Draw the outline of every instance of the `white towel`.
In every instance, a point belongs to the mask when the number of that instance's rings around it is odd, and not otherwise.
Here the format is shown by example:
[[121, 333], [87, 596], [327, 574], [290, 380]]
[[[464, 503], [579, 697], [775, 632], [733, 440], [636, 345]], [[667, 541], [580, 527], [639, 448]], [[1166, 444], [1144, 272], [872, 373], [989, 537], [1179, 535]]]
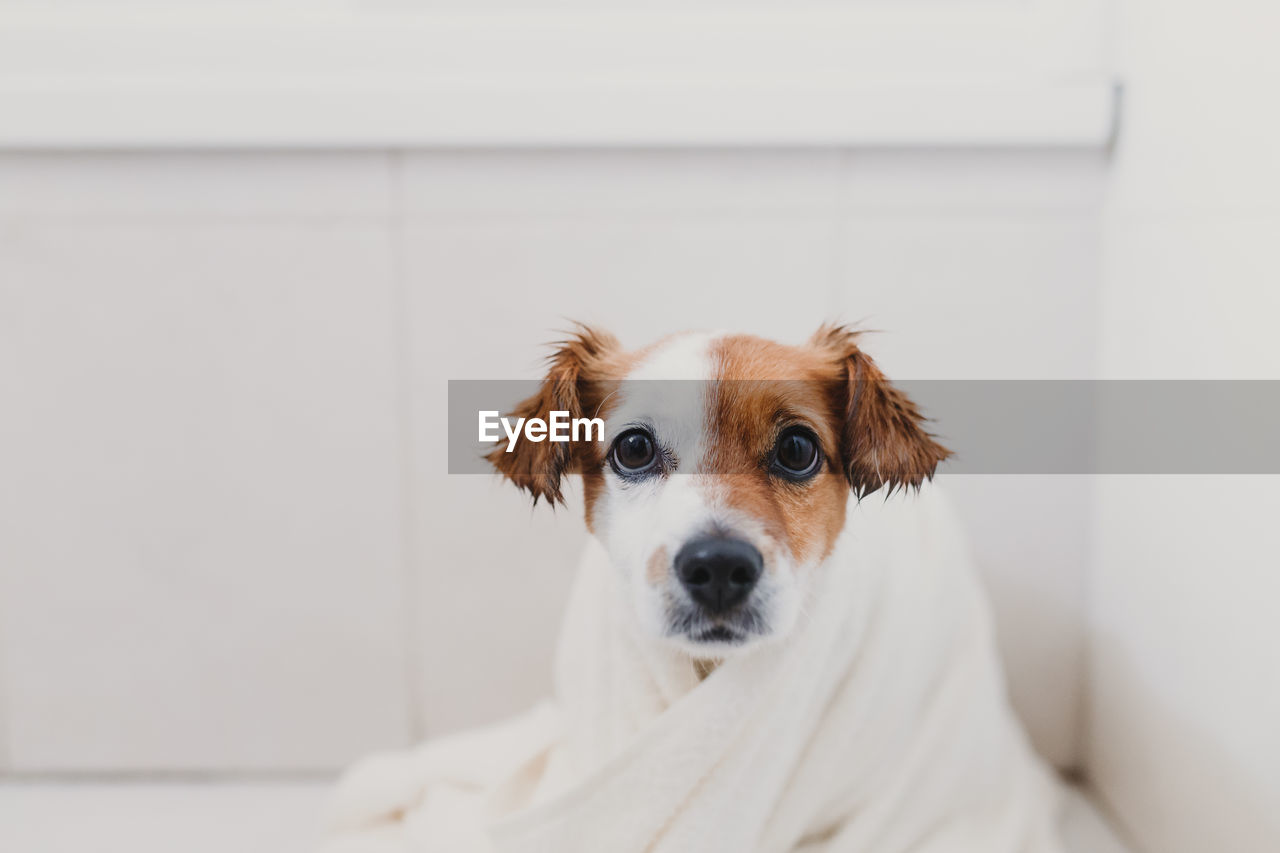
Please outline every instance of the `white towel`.
[[1031, 750], [1008, 705], [988, 615], [960, 530], [935, 485], [918, 494], [873, 495], [852, 506], [841, 539], [816, 580], [804, 617], [789, 638], [725, 661], [703, 680], [689, 658], [640, 633], [603, 549], [593, 544], [583, 559], [560, 638], [554, 700], [502, 726], [433, 741], [409, 753], [367, 760], [350, 771], [336, 794], [328, 853], [782, 853], [1056, 853], [1057, 783]]

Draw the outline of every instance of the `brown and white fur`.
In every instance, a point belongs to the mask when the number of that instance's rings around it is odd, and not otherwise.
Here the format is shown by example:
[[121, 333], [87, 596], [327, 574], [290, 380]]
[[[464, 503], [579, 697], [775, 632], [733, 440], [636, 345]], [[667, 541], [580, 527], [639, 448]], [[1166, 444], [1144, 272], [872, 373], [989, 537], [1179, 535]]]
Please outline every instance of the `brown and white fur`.
[[[747, 335], [692, 333], [672, 336], [640, 351], [627, 353], [609, 333], [584, 327], [557, 348], [539, 392], [516, 407], [515, 416], [547, 418], [554, 409], [605, 420], [605, 440], [572, 445], [522, 442], [509, 453], [501, 447], [488, 457], [501, 473], [539, 500], [562, 501], [561, 479], [572, 473], [582, 476], [587, 523], [625, 579], [641, 625], [700, 659], [723, 659], [765, 641], [784, 638], [795, 625], [816, 567], [829, 555], [843, 527], [849, 496], [919, 486], [950, 453], [924, 430], [922, 414], [858, 347], [859, 334], [842, 326], [824, 326], [804, 346], [789, 346]], [[764, 570], [749, 599], [729, 614], [707, 614], [692, 601], [674, 574], [672, 561], [686, 543], [711, 534], [746, 540], [763, 556]], [[662, 452], [662, 469], [642, 478], [625, 478], [608, 461], [609, 448], [622, 433], [639, 425], [648, 431]], [[781, 476], [770, 465], [770, 456], [784, 430], [799, 427], [816, 437], [821, 457], [819, 471], [801, 482]]]

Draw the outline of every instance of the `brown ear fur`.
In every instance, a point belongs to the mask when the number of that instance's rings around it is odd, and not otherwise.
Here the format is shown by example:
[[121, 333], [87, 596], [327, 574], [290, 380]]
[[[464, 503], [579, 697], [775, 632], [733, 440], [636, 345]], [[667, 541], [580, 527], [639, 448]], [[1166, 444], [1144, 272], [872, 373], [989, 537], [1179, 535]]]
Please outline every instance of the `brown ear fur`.
[[860, 498], [886, 485], [890, 494], [897, 488], [918, 487], [932, 477], [938, 464], [952, 454], [923, 429], [925, 419], [913, 401], [890, 383], [874, 362], [856, 346], [859, 333], [842, 326], [821, 327], [810, 343], [833, 352], [843, 363], [842, 396], [844, 419], [842, 446], [845, 473], [856, 496]]
[[[620, 347], [611, 334], [580, 325], [569, 338], [556, 344], [556, 349], [548, 359], [548, 372], [537, 393], [515, 406], [509, 417], [549, 419], [551, 410], [568, 411], [571, 418], [596, 416], [591, 400], [598, 396], [593, 386], [603, 362]], [[564, 503], [561, 482], [565, 475], [577, 471], [581, 452], [570, 442], [534, 442], [522, 439], [509, 454], [504, 442], [485, 457], [507, 479], [532, 495], [535, 505], [541, 497], [554, 505]]]

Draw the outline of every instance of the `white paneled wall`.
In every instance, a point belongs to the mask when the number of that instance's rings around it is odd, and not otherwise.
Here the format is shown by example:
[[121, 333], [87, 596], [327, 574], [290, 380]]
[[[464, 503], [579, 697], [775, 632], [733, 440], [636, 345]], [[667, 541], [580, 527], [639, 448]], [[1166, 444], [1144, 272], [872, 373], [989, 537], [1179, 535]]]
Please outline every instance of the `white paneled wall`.
[[[1086, 758], [1092, 778], [1118, 820], [1142, 850], [1176, 853], [1280, 850], [1280, 633], [1274, 613], [1280, 596], [1279, 477], [1164, 476], [1099, 478], [1095, 491], [1096, 547], [1090, 597], [1090, 693]], [[1247, 1], [1217, 4], [1132, 0], [1122, 23], [1127, 103], [1105, 216], [1099, 371], [1108, 378], [1280, 378], [1280, 350], [1275, 327], [1280, 314], [1280, 261], [1275, 250], [1280, 228], [1280, 179], [1275, 101], [1280, 59], [1273, 46], [1280, 16], [1274, 5]]]
[[401, 468], [394, 327], [397, 288], [383, 157], [18, 157], [0, 159], [0, 400], [0, 597], [4, 610], [2, 645], [9, 763], [18, 771], [149, 769], [286, 769], [334, 766], [360, 750], [407, 739]]
[[[545, 343], [572, 318], [603, 324], [634, 345], [683, 327], [732, 328], [798, 341], [829, 316], [886, 330], [868, 345], [894, 375], [917, 378], [1088, 377], [1096, 336], [1101, 156], [1083, 153], [808, 151], [441, 152], [397, 154], [0, 155], [0, 564], [0, 694], [10, 770], [333, 767], [367, 749], [506, 715], [546, 692], [553, 632], [583, 530], [575, 502], [553, 515], [490, 478], [446, 476], [443, 425], [446, 379], [536, 376]], [[1017, 701], [1043, 750], [1064, 765], [1075, 760], [1088, 528], [1087, 484], [1067, 478], [950, 477], [995, 596]]]

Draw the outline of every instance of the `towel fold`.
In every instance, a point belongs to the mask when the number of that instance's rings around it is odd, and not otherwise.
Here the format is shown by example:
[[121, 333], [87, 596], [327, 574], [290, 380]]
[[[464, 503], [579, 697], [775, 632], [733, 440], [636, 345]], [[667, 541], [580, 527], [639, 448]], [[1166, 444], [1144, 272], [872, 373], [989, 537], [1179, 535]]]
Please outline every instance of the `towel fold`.
[[606, 555], [594, 542], [584, 555], [561, 632], [553, 700], [503, 725], [435, 740], [407, 753], [369, 759], [349, 771], [334, 797], [328, 853], [784, 853], [1056, 853], [1057, 782], [1034, 754], [1008, 705], [988, 613], [959, 527], [936, 486], [927, 485], [919, 494], [873, 495], [852, 506], [837, 546], [814, 580], [803, 618], [789, 637], [722, 662], [704, 678], [689, 657], [642, 633]]

